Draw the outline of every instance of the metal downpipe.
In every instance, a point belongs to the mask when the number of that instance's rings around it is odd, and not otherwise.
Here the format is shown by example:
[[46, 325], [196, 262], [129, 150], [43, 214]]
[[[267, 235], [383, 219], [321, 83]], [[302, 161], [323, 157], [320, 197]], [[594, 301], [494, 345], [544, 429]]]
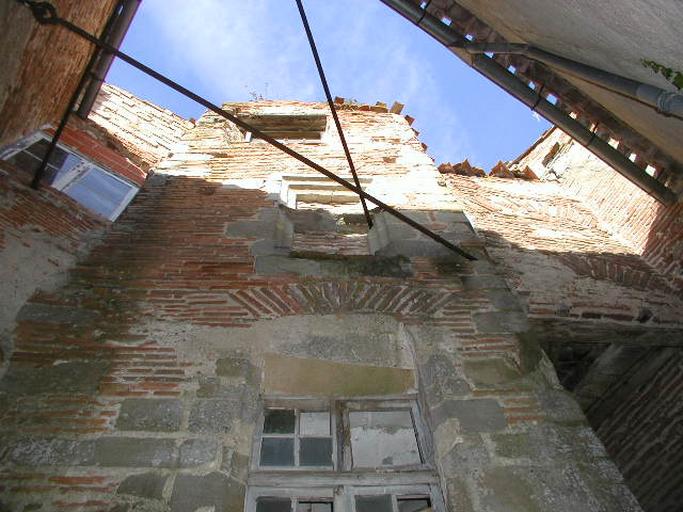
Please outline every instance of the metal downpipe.
[[[92, 108], [106, 76], [112, 64], [114, 58], [113, 54], [102, 50], [96, 63], [91, 73], [91, 79], [84, 92], [78, 108], [76, 112], [79, 117], [86, 119]], [[107, 36], [106, 42], [112, 46], [119, 48], [139, 7], [141, 0], [123, 0], [121, 10], [114, 21], [111, 31]]]
[[470, 54], [477, 54], [488, 53], [521, 55], [567, 73], [598, 86], [628, 97], [632, 98], [653, 108], [663, 115], [675, 117], [683, 120], [683, 94], [669, 91], [625, 77], [579, 62], [557, 55], [527, 44], [505, 43], [474, 43], [464, 42], [461, 47]]
[[462, 60], [572, 137], [633, 183], [662, 203], [668, 205], [676, 203], [677, 197], [671, 190], [636, 166], [626, 157], [557, 107], [548, 101], [490, 58], [480, 54], [470, 55], [463, 47], [467, 41], [461, 35], [409, 0], [380, 0], [386, 5], [417, 25], [449, 49]]

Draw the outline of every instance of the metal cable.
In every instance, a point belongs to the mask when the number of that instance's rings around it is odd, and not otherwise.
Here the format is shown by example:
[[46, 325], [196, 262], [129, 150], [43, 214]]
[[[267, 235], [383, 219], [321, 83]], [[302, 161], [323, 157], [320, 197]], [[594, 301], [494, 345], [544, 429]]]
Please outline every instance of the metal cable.
[[[34, 174], [31, 183], [31, 188], [38, 189], [47, 169], [49, 162], [52, 157], [63, 132], [80, 96], [81, 92], [90, 78], [90, 74], [99, 54], [99, 50], [94, 52], [87, 64], [79, 81], [69, 100], [68, 104], [52, 137], [40, 165]], [[56, 9], [52, 5], [47, 3], [37, 4], [33, 2], [25, 0], [19, 0], [19, 3], [30, 7], [35, 17], [41, 23], [49, 23], [49, 21], [41, 21], [39, 17], [44, 20], [49, 20], [53, 17], [57, 16]], [[109, 24], [109, 22], [102, 33], [102, 38], [106, 35]]]
[[[330, 90], [318, 52], [315, 42], [303, 5], [302, 0], [296, 0], [297, 5], [308, 40], [322, 84], [344, 151], [348, 163], [356, 186], [360, 189], [361, 185], [350, 153], [344, 133], [342, 129]], [[368, 228], [372, 228], [373, 223], [366, 204], [365, 198], [361, 195], [360, 200], [362, 205]]]
[[113, 46], [99, 39], [78, 26], [58, 16], [54, 7], [46, 2], [33, 2], [29, 0], [16, 0], [20, 3], [28, 5], [32, 10], [37, 21], [43, 24], [58, 24], [85, 39], [100, 48], [106, 50], [130, 65], [196, 102], [263, 140], [285, 153], [366, 199], [388, 213], [461, 256], [469, 260], [478, 260], [474, 256], [461, 249], [449, 241], [348, 181], [338, 176], [332, 172], [223, 109], [121, 51]]

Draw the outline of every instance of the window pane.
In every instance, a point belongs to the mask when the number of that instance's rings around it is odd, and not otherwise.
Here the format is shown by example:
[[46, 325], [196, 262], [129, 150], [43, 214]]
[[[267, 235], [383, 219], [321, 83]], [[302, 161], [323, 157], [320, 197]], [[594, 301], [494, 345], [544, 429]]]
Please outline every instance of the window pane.
[[356, 512], [392, 512], [392, 501], [390, 495], [381, 495], [377, 496], [356, 496]]
[[332, 442], [331, 438], [300, 438], [300, 466], [332, 466]]
[[293, 410], [284, 410], [272, 409], [266, 411], [264, 425], [264, 433], [293, 434], [295, 427], [295, 414]]
[[432, 510], [431, 505], [429, 499], [425, 498], [398, 498], [398, 506], [399, 512], [431, 512]]
[[270, 438], [264, 437], [262, 440], [260, 465], [265, 466], [294, 466], [294, 438]]
[[333, 512], [333, 504], [329, 502], [299, 502], [296, 509], [296, 512]]
[[22, 151], [14, 155], [7, 160], [21, 170], [33, 173], [40, 167], [41, 161], [33, 156], [29, 154]]
[[312, 437], [317, 436], [322, 437], [330, 435], [330, 412], [302, 412], [300, 415], [300, 435], [305, 437], [310, 436]]
[[[83, 162], [83, 159], [56, 146], [49, 161], [49, 166], [46, 173], [45, 182], [51, 184], [59, 177], [63, 176], [70, 169]], [[44, 139], [40, 139], [30, 146], [23, 150], [35, 157], [38, 161], [42, 161], [48, 149], [50, 142]]]
[[133, 187], [96, 168], [91, 168], [84, 174], [73, 181], [64, 191], [71, 197], [87, 208], [107, 218], [117, 209], [125, 197]]
[[410, 411], [387, 411], [353, 412], [349, 413], [353, 462], [354, 467], [369, 467], [396, 466], [417, 464], [421, 462], [419, 454], [415, 432]]
[[259, 498], [257, 501], [256, 512], [291, 512], [291, 500], [288, 498]]

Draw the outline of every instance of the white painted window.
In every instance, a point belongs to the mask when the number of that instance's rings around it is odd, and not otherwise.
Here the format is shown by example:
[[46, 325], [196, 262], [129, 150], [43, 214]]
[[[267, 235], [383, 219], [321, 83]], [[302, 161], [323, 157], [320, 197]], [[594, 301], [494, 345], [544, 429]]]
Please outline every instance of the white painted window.
[[444, 512], [438, 477], [431, 462], [432, 450], [426, 427], [421, 420], [416, 399], [335, 400], [273, 398], [264, 400], [264, 409], [255, 435], [245, 512]]
[[[59, 144], [50, 159], [43, 179], [43, 183], [63, 192], [92, 212], [111, 221], [116, 219], [136, 194], [140, 188], [107, 171], [71, 149]], [[21, 169], [30, 173], [35, 173], [41, 164], [50, 142], [46, 135], [40, 132], [2, 151], [0, 157]]]

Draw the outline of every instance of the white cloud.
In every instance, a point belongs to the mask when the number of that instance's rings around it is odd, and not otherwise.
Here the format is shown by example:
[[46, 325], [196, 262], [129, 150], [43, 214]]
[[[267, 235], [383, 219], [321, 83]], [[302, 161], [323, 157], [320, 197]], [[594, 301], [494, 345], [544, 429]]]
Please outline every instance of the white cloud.
[[[139, 15], [150, 21], [154, 31], [150, 36], [171, 61], [166, 63], [173, 71], [172, 76], [183, 76], [182, 82], [216, 102], [249, 100], [251, 91], [272, 98], [323, 100], [322, 89], [294, 0], [145, 0]], [[415, 45], [415, 37], [425, 37], [377, 1], [351, 0], [335, 3], [335, 7], [343, 4], [343, 11], [330, 7], [329, 0], [306, 0], [306, 9], [333, 94], [365, 102], [398, 101], [406, 105], [405, 111], [417, 119], [416, 127], [423, 132], [423, 140], [430, 145], [429, 153], [440, 159], [458, 160], [466, 157], [471, 145], [462, 122], [458, 119], [457, 106], [445, 99], [444, 88], [435, 77], [441, 72]]]

